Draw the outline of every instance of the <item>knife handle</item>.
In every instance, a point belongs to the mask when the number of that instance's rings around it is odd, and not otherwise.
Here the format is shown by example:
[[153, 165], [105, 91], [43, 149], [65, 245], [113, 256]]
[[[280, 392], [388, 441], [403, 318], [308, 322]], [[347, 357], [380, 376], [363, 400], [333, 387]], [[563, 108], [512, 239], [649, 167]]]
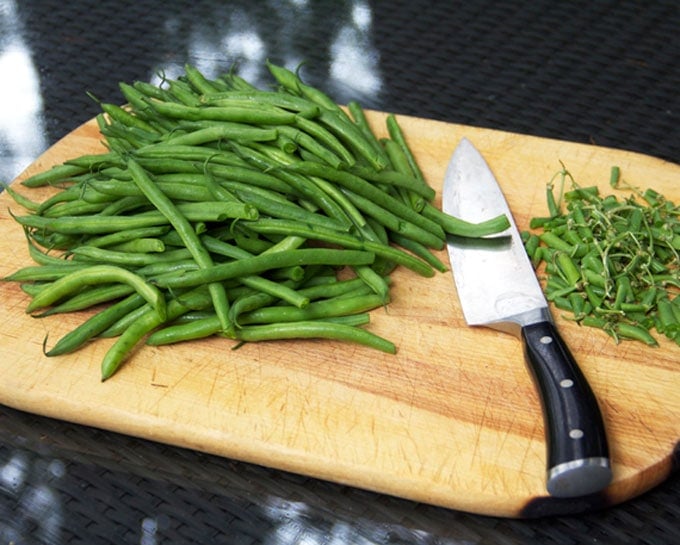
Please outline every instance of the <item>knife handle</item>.
[[551, 321], [543, 321], [522, 327], [521, 333], [526, 357], [540, 395], [546, 431], [548, 471], [547, 480], [548, 493], [556, 497], [576, 497], [598, 492], [609, 484], [612, 478], [607, 441], [603, 420], [594, 394], [565, 343]]

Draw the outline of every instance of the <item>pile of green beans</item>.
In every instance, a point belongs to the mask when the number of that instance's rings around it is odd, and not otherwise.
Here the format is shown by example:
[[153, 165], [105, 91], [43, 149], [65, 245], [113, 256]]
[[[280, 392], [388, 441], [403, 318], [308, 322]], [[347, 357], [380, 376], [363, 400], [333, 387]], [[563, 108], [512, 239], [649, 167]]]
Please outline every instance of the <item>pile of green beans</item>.
[[44, 351], [49, 357], [70, 353], [99, 338], [117, 338], [102, 361], [101, 380], [109, 379], [142, 343], [161, 345], [218, 335], [242, 342], [298, 338], [326, 338], [354, 342], [393, 354], [396, 345], [364, 329], [370, 311], [390, 302], [390, 273], [400, 265], [426, 278], [446, 268], [433, 251], [443, 249], [446, 234], [478, 237], [504, 230], [509, 223], [503, 215], [475, 225], [444, 214], [432, 204], [435, 193], [425, 180], [394, 114], [386, 117], [387, 138], [377, 138], [357, 102], [342, 108], [321, 91], [304, 83], [297, 73], [271, 63], [266, 63], [276, 84], [269, 90], [260, 90], [232, 72], [210, 80], [190, 65], [178, 79], [167, 79], [157, 86], [144, 82], [120, 83], [126, 106], [102, 102], [97, 121], [107, 149], [101, 153], [78, 156], [23, 180], [25, 188], [54, 186], [56, 193], [39, 203], [10, 188], [10, 193], [29, 213], [13, 216], [26, 232], [29, 252], [36, 264], [20, 269], [5, 279], [20, 282], [32, 299], [26, 310], [37, 317], [90, 309], [91, 316]]
[[[656, 347], [658, 342], [653, 330], [680, 345], [680, 208], [652, 189], [643, 191], [630, 187], [622, 187], [619, 167], [611, 167], [610, 185], [617, 189], [628, 189], [632, 191], [628, 197], [620, 198], [615, 195], [602, 196], [596, 186], [580, 187], [564, 166], [547, 187], [548, 216], [532, 218], [529, 231], [523, 233], [525, 247], [535, 266], [544, 270], [546, 296], [570, 318], [585, 326], [601, 328], [616, 340], [631, 339]], [[571, 181], [571, 188], [565, 191], [566, 180]]]

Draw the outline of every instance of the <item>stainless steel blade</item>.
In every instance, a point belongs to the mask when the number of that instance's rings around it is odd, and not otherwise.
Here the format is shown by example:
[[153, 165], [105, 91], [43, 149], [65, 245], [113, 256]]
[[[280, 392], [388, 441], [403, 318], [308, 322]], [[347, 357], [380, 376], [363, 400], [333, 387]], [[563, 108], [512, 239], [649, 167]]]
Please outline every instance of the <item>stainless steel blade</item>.
[[518, 334], [521, 326], [547, 319], [549, 314], [546, 300], [524, 247], [505, 198], [486, 161], [470, 141], [463, 138], [455, 150], [448, 166], [444, 182], [442, 207], [445, 212], [465, 220], [476, 223], [504, 213], [510, 221], [511, 227], [499, 235], [478, 239], [450, 236], [447, 244], [455, 283], [465, 319], [469, 325], [483, 325]]

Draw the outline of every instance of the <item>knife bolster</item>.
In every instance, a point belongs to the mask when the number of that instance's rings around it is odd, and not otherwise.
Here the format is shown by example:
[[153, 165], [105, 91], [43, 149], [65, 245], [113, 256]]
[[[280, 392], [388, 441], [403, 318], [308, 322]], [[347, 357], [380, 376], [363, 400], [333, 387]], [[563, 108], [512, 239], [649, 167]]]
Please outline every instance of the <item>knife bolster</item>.
[[604, 457], [593, 457], [564, 463], [549, 469], [547, 477], [547, 491], [554, 497], [566, 498], [584, 496], [599, 491], [604, 488], [611, 482], [612, 472], [609, 459]]

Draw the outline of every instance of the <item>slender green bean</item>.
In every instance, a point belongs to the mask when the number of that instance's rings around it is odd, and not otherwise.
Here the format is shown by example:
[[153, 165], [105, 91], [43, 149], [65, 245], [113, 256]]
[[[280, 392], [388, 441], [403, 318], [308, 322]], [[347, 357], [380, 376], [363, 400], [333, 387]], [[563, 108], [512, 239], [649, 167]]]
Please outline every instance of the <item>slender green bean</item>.
[[188, 105], [172, 102], [151, 101], [150, 106], [160, 114], [175, 119], [184, 119], [193, 121], [208, 120], [270, 125], [277, 124], [293, 124], [297, 118], [295, 113], [274, 107], [255, 106], [233, 107], [204, 107]]
[[391, 354], [396, 354], [396, 346], [391, 342], [381, 337], [363, 329], [329, 321], [303, 321], [274, 324], [244, 326], [235, 330], [234, 335], [235, 339], [246, 342], [255, 342], [271, 340], [294, 339], [306, 339], [321, 338], [356, 343]]
[[58, 341], [51, 349], [44, 353], [50, 357], [74, 352], [118, 320], [135, 309], [141, 307], [144, 303], [144, 298], [135, 293], [122, 300], [106, 308], [94, 315], [62, 337]]
[[434, 273], [433, 269], [425, 262], [398, 249], [384, 244], [361, 240], [350, 235], [326, 230], [317, 227], [313, 228], [285, 220], [262, 218], [258, 221], [250, 223], [247, 228], [253, 231], [265, 234], [278, 234], [282, 235], [293, 234], [312, 240], [317, 240], [339, 245], [345, 248], [370, 252], [395, 262], [425, 277], [431, 277]]
[[[56, 218], [48, 218], [34, 215], [14, 217], [21, 224], [27, 227], [64, 234], [103, 234], [116, 232], [124, 230], [162, 225], [166, 225], [171, 222], [159, 211], [148, 211], [131, 216], [104, 215], [86, 216], [64, 216]], [[217, 222], [228, 219], [245, 219], [252, 220], [257, 219], [257, 210], [253, 207], [246, 204], [229, 202], [200, 202], [196, 203], [184, 203], [176, 206], [180, 213], [190, 222], [210, 221]]]
[[31, 300], [26, 311], [30, 313], [38, 309], [49, 306], [63, 297], [79, 289], [85, 285], [90, 285], [116, 283], [124, 283], [129, 285], [149, 303], [159, 318], [164, 319], [166, 312], [165, 298], [160, 291], [137, 275], [125, 269], [119, 267], [107, 265], [93, 265], [93, 266], [72, 272], [54, 281], [47, 289], [43, 290]]
[[476, 223], [471, 223], [451, 215], [447, 214], [429, 203], [426, 203], [422, 212], [424, 216], [439, 224], [446, 233], [451, 235], [474, 238], [481, 237], [502, 232], [510, 226], [509, 219], [504, 214]]
[[278, 269], [295, 265], [326, 264], [342, 266], [349, 265], [371, 264], [375, 258], [374, 254], [368, 251], [352, 250], [340, 250], [321, 248], [310, 248], [263, 254], [231, 262], [218, 264], [210, 267], [177, 275], [160, 276], [154, 279], [155, 284], [168, 288], [191, 287], [206, 283], [219, 282], [226, 280], [255, 274], [274, 269]]
[[35, 316], [43, 317], [61, 313], [68, 313], [88, 309], [97, 305], [113, 301], [129, 295], [135, 291], [131, 286], [124, 284], [108, 285], [97, 286], [78, 292], [72, 297], [61, 303], [52, 307], [40, 314]]
[[63, 263], [56, 264], [28, 265], [3, 278], [4, 281], [30, 282], [53, 281], [69, 274], [75, 271], [84, 269], [89, 265], [76, 262], [61, 260]]
[[23, 180], [21, 184], [26, 187], [33, 188], [62, 183], [71, 179], [76, 176], [86, 173], [88, 169], [80, 165], [68, 164], [56, 165], [47, 170], [36, 173]]
[[244, 142], [247, 141], [272, 141], [276, 139], [279, 132], [275, 129], [261, 128], [241, 123], [227, 122], [222, 122], [218, 124], [212, 125], [184, 134], [170, 137], [165, 143], [169, 145], [183, 145], [194, 146], [227, 139], [233, 139]]
[[202, 98], [203, 103], [220, 107], [241, 106], [245, 104], [257, 105], [262, 104], [267, 104], [295, 112], [301, 117], [306, 118], [312, 118], [317, 117], [320, 113], [319, 106], [309, 100], [294, 96], [283, 92], [254, 90], [244, 91], [237, 91], [231, 90], [226, 92], [217, 93]]

